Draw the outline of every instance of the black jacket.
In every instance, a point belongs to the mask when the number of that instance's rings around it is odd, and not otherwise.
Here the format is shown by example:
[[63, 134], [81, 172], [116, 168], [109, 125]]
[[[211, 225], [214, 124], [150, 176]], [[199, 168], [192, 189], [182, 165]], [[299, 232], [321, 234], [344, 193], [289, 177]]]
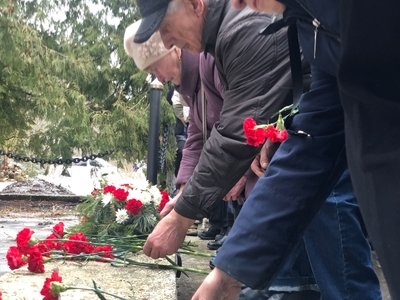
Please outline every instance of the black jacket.
[[232, 9], [229, 0], [209, 0], [205, 20], [202, 39], [204, 48], [208, 55], [214, 55], [217, 68], [225, 91], [223, 96], [224, 100], [219, 122], [215, 124], [210, 136], [203, 150], [198, 164], [192, 176], [186, 185], [182, 195], [175, 205], [175, 209], [179, 214], [192, 219], [199, 219], [206, 215], [216, 202], [221, 200], [246, 171], [259, 149], [246, 144], [242, 125], [245, 117], [252, 117], [259, 123], [267, 123], [270, 117], [291, 101], [291, 81], [287, 39], [287, 30], [283, 29], [269, 36], [264, 36], [259, 34], [260, 29], [271, 22], [271, 17], [266, 14], [257, 13], [249, 9], [239, 10]]

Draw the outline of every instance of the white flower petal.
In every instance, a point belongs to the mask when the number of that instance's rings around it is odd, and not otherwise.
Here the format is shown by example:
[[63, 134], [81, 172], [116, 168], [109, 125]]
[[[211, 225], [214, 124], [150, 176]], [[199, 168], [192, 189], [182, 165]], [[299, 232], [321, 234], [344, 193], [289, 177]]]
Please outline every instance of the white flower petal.
[[122, 224], [126, 221], [127, 221], [129, 217], [126, 209], [118, 209], [116, 213], [116, 222], [120, 224]]
[[103, 202], [103, 207], [104, 207], [111, 202], [111, 201], [113, 197], [114, 196], [110, 193], [106, 193], [108, 194], [105, 194], [103, 198], [101, 200], [102, 204]]

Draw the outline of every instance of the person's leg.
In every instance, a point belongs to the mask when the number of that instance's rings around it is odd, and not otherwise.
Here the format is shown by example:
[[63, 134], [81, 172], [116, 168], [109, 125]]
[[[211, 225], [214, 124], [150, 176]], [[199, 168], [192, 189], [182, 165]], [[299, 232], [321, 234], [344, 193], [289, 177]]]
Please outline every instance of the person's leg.
[[318, 287], [312, 271], [310, 265], [309, 259], [302, 239], [299, 244], [295, 248], [288, 258], [286, 262], [274, 278], [270, 286], [262, 290], [255, 290], [247, 287], [242, 289], [239, 300], [244, 300], [283, 299], [316, 300], [320, 299], [320, 295]]
[[224, 228], [226, 220], [227, 208], [227, 203], [221, 199], [221, 200], [217, 202], [210, 213], [208, 217], [210, 226], [207, 230], [198, 234], [199, 238], [203, 239], [204, 240], [214, 240], [216, 236], [217, 235], [221, 233], [221, 232]]
[[339, 67], [339, 84], [345, 116], [345, 129], [348, 160], [354, 188], [366, 226], [384, 273], [393, 300], [400, 299], [400, 198], [400, 141], [399, 137], [400, 119], [400, 99], [399, 95], [400, 77], [400, 2], [392, 0], [375, 1], [371, 0], [342, 0], [340, 13], [342, 26], [341, 35], [343, 51]]
[[325, 203], [305, 232], [304, 239], [312, 269], [324, 300], [350, 300], [367, 299], [376, 300], [381, 299], [379, 282], [373, 268], [370, 246], [366, 236], [358, 206], [352, 188], [349, 171], [345, 171]]

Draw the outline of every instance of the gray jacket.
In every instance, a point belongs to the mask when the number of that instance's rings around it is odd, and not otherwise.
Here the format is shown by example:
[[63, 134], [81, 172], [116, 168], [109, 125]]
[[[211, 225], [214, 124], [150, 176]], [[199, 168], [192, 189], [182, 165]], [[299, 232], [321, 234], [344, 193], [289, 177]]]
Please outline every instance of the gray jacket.
[[281, 30], [274, 34], [266, 36], [259, 35], [259, 30], [269, 24], [272, 18], [268, 15], [257, 13], [249, 9], [239, 10], [232, 9], [229, 0], [208, 0], [207, 10], [202, 37], [203, 46], [207, 55], [213, 55], [225, 91], [224, 100], [219, 122], [216, 123], [204, 147], [198, 164], [192, 176], [187, 183], [181, 196], [175, 204], [175, 209], [179, 214], [192, 219], [199, 219], [206, 215], [212, 209], [215, 202], [221, 200], [246, 171], [259, 149], [246, 144], [242, 125], [245, 117], [253, 117], [257, 123], [267, 123], [270, 117], [291, 101], [291, 80], [286, 28]]

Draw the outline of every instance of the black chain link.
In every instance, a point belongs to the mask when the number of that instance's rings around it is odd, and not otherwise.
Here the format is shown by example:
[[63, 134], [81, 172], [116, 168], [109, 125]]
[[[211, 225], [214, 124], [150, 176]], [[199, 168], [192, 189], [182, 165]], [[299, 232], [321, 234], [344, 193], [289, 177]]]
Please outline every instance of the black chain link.
[[7, 152], [0, 149], [0, 156], [6, 156], [17, 161], [29, 162], [41, 164], [55, 164], [62, 165], [67, 164], [78, 163], [83, 161], [84, 162], [88, 160], [93, 160], [97, 158], [102, 158], [106, 156], [110, 155], [114, 152], [113, 151], [109, 151], [101, 152], [97, 154], [92, 154], [87, 156], [83, 156], [79, 158], [70, 158], [64, 159], [60, 158], [51, 160], [52, 159], [45, 159], [41, 158], [33, 157], [22, 156], [12, 152]]
[[160, 173], [164, 173], [165, 172], [166, 160], [166, 155], [168, 144], [169, 126], [168, 124], [164, 124], [163, 127], [163, 139], [162, 143], [160, 147], [159, 154], [159, 167]]

